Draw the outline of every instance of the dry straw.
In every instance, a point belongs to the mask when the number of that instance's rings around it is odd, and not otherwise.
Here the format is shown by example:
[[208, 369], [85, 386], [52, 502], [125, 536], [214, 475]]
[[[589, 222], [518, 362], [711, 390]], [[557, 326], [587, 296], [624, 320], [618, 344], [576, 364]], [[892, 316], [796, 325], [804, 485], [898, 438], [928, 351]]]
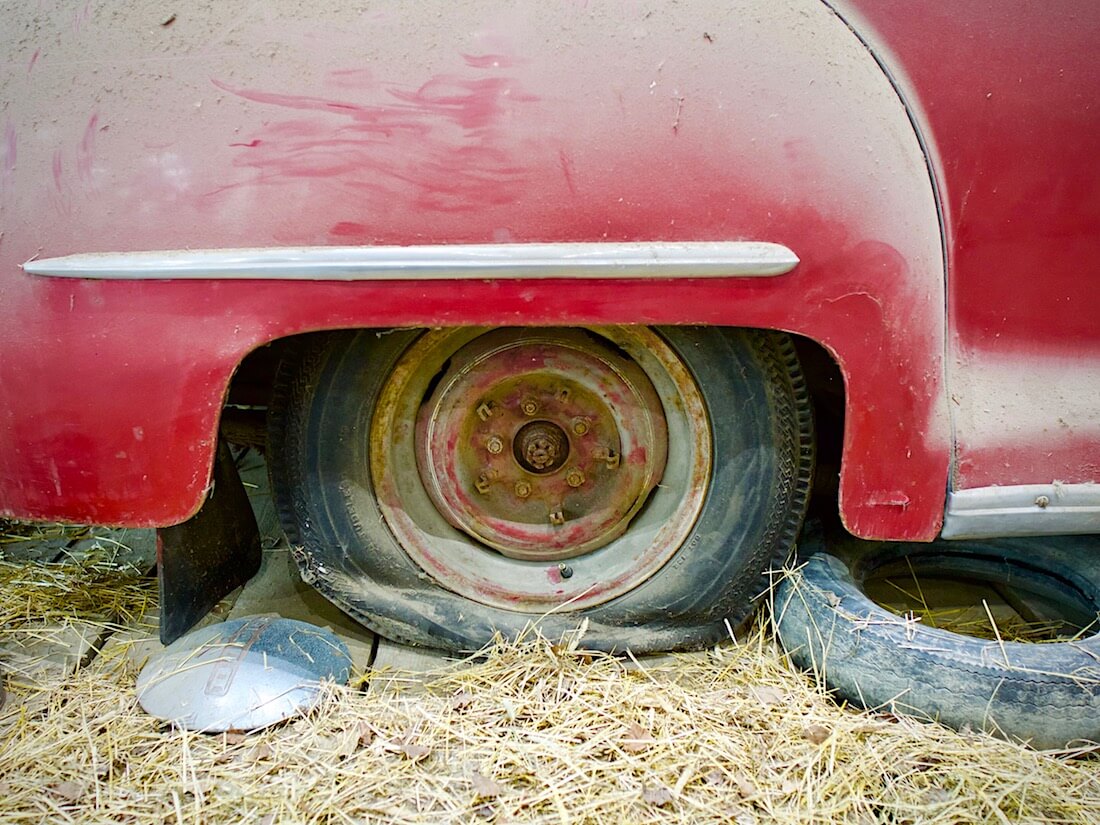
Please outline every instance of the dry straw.
[[100, 656], [77, 673], [43, 686], [17, 688], [0, 715], [0, 822], [71, 822], [168, 823], [548, 822], [895, 823], [1095, 823], [1100, 806], [1100, 763], [1091, 755], [1044, 754], [978, 734], [960, 734], [933, 724], [841, 708], [784, 659], [763, 620], [743, 639], [707, 652], [638, 663], [583, 651], [583, 638], [552, 644], [534, 634], [517, 642], [498, 641], [471, 661], [448, 665], [427, 684], [393, 679], [393, 673], [365, 673], [360, 686], [330, 688], [312, 715], [251, 735], [201, 735], [166, 727], [142, 713], [133, 696], [135, 666], [120, 648]]
[[0, 559], [0, 625], [5, 635], [30, 627], [88, 621], [132, 623], [148, 611], [156, 596], [156, 581], [144, 576], [137, 568], [116, 564], [111, 550], [96, 550], [80, 558], [71, 558], [58, 562], [25, 562]]

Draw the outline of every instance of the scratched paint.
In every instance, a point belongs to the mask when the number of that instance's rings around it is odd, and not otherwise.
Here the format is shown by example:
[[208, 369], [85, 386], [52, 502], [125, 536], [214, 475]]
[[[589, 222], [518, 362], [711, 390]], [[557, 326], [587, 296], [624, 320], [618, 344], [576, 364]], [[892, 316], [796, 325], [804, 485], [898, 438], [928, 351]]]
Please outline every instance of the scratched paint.
[[17, 166], [18, 154], [18, 144], [17, 135], [14, 125], [9, 122], [4, 128], [3, 156], [0, 160], [0, 183], [6, 191], [10, 186]]
[[[264, 125], [260, 135], [229, 146], [244, 150], [234, 160], [234, 165], [254, 173], [227, 187], [284, 187], [298, 179], [329, 178], [340, 190], [369, 193], [378, 198], [411, 198], [413, 208], [432, 211], [477, 210], [488, 206], [515, 203], [528, 188], [531, 169], [509, 151], [513, 137], [507, 130], [507, 123], [524, 115], [516, 109], [539, 101], [512, 78], [487, 74], [485, 70], [512, 65], [500, 56], [463, 57], [470, 74], [438, 74], [414, 89], [379, 84], [365, 78], [357, 85], [347, 73], [328, 75], [327, 86], [340, 85], [344, 98], [317, 97], [235, 88], [215, 79], [213, 85], [246, 100], [284, 111], [320, 113], [320, 118], [274, 120]], [[337, 221], [328, 232], [331, 236], [355, 240], [354, 227], [368, 227], [364, 222]], [[347, 95], [353, 91], [360, 99], [355, 101]]]
[[1100, 482], [1100, 379], [1100, 362], [1073, 356], [1046, 355], [975, 354], [954, 369], [956, 378], [952, 385], [952, 405], [955, 409], [959, 459], [955, 470], [957, 488], [1060, 482], [1071, 483]]

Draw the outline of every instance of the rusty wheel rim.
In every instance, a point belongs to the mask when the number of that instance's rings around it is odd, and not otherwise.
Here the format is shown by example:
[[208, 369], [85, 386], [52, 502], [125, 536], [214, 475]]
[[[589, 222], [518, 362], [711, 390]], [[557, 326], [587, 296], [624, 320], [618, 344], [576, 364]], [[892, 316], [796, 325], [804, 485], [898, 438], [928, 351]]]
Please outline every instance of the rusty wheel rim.
[[421, 480], [437, 509], [451, 525], [508, 557], [537, 561], [562, 560], [591, 552], [623, 534], [664, 472], [668, 434], [661, 402], [649, 378], [634, 361], [602, 340], [577, 331], [537, 333], [517, 329], [497, 331], [477, 338], [455, 353], [430, 398], [421, 405], [417, 422], [416, 453]]
[[704, 500], [710, 475], [711, 441], [705, 405], [691, 375], [661, 337], [645, 328], [625, 327], [586, 331], [561, 329], [439, 330], [425, 333], [404, 354], [385, 383], [371, 424], [371, 476], [385, 521], [407, 556], [444, 587], [486, 605], [533, 612], [592, 607], [637, 587], [670, 560], [689, 535]]

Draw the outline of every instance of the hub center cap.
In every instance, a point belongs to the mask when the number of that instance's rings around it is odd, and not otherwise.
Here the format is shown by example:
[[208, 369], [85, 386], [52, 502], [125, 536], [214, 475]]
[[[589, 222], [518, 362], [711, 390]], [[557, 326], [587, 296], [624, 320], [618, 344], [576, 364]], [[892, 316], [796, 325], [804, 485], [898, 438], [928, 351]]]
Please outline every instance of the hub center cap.
[[534, 421], [523, 426], [517, 433], [513, 441], [513, 450], [516, 459], [524, 469], [537, 474], [548, 474], [560, 468], [565, 462], [569, 454], [569, 442], [565, 432], [561, 427], [551, 421]]

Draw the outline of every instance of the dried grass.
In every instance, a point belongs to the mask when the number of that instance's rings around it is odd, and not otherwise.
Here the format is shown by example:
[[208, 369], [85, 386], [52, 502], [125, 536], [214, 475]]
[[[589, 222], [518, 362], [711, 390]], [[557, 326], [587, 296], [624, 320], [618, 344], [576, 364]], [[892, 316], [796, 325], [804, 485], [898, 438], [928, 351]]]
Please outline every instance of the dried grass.
[[[711, 651], [638, 664], [578, 649], [579, 638], [553, 644], [534, 635], [518, 642], [497, 641], [473, 661], [443, 669], [427, 686], [392, 679], [393, 673], [366, 673], [361, 686], [331, 687], [313, 714], [256, 734], [209, 736], [168, 728], [141, 712], [134, 697], [135, 666], [119, 647], [75, 674], [42, 686], [16, 685], [0, 717], [0, 818], [5, 823], [71, 822], [178, 823], [508, 822], [967, 823], [1008, 822], [1095, 823], [1100, 804], [1100, 764], [1094, 756], [1044, 754], [978, 734], [955, 733], [937, 725], [841, 708], [785, 660], [762, 619], [747, 637]], [[89, 592], [74, 586], [72, 605], [99, 606]], [[0, 602], [10, 586], [27, 587], [12, 575], [0, 580]], [[139, 610], [138, 593], [132, 603], [117, 605], [120, 614]], [[27, 606], [4, 615], [25, 622]]]
[[55, 523], [25, 522], [0, 517], [0, 549], [6, 545], [17, 545], [29, 542], [74, 541], [87, 537], [91, 532], [91, 528], [85, 525], [71, 525]]
[[155, 604], [157, 582], [135, 567], [117, 564], [112, 549], [96, 549], [79, 558], [70, 558], [57, 562], [0, 560], [0, 625], [5, 635], [29, 625], [41, 626], [45, 623], [61, 624], [77, 621], [133, 623]]
[[555, 647], [540, 639], [488, 648], [484, 661], [448, 672], [415, 694], [333, 687], [310, 717], [250, 736], [208, 736], [164, 728], [139, 710], [133, 695], [133, 675], [124, 657], [100, 661], [52, 689], [42, 710], [14, 722], [0, 750], [0, 794], [4, 822], [75, 821], [137, 822], [339, 822], [388, 821], [707, 822], [851, 823], [1093, 822], [1100, 805], [1100, 770], [1092, 758], [1058, 758], [975, 734], [959, 734], [932, 724], [850, 711], [838, 707], [784, 661], [762, 626], [744, 642], [649, 669], [630, 669], [618, 659]]

